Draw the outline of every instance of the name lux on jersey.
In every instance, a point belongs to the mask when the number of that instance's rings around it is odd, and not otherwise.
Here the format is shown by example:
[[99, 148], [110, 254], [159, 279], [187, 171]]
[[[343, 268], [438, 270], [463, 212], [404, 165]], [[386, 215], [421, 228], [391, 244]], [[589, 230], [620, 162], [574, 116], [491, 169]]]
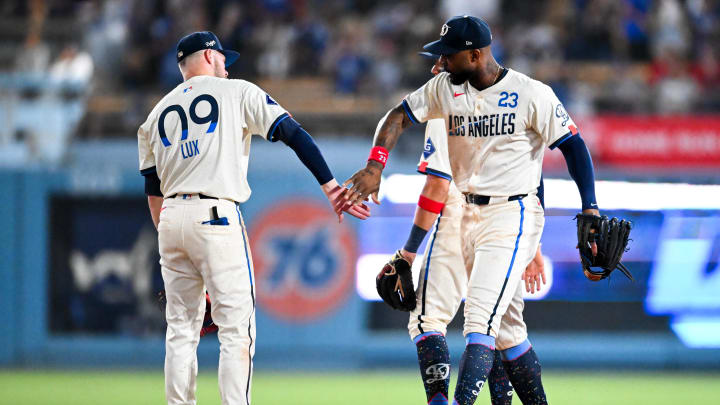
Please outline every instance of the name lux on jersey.
[[450, 114], [447, 121], [448, 123], [449, 136], [462, 136], [483, 137], [514, 134], [515, 130], [515, 123], [516, 113], [502, 113], [500, 114], [493, 114], [477, 116], [466, 116]]

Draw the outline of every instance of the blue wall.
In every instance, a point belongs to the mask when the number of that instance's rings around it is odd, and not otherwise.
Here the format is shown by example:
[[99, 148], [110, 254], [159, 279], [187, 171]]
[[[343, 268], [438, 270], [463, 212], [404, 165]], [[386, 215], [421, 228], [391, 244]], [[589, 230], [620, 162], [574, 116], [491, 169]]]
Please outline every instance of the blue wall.
[[[73, 157], [84, 164], [60, 170], [3, 171], [0, 175], [0, 194], [6, 197], [0, 207], [3, 229], [0, 247], [0, 312], [0, 366], [101, 366], [162, 367], [164, 352], [163, 336], [138, 337], [114, 335], [51, 334], [48, 330], [49, 230], [49, 196], [54, 195], [83, 196], [143, 196], [143, 182], [135, 167], [134, 144], [87, 145], [74, 151]], [[358, 297], [353, 286], [342, 300], [325, 315], [306, 322], [288, 321], [277, 317], [259, 305], [257, 316], [257, 336], [256, 367], [261, 368], [354, 368], [388, 366], [414, 367], [416, 360], [414, 348], [402, 326], [390, 332], [373, 332], [367, 326], [368, 304]], [[531, 338], [545, 365], [558, 365], [576, 367], [608, 366], [619, 367], [719, 367], [720, 350], [695, 350], [687, 348], [670, 333], [531, 333]], [[241, 208], [249, 229], [254, 229], [255, 219], [275, 203], [305, 197], [326, 205], [316, 183], [286, 147], [256, 142], [253, 146], [249, 179], [253, 192], [252, 199]], [[349, 144], [327, 141], [320, 144], [341, 183], [364, 163], [368, 147], [363, 143]], [[199, 348], [200, 365], [209, 366], [217, 363], [218, 343], [215, 337], [203, 338]], [[414, 160], [392, 159], [387, 171], [409, 173], [414, 170]], [[457, 357], [463, 348], [462, 336], [456, 333], [449, 336], [451, 349]], [[357, 220], [345, 220], [351, 232], [356, 232]]]

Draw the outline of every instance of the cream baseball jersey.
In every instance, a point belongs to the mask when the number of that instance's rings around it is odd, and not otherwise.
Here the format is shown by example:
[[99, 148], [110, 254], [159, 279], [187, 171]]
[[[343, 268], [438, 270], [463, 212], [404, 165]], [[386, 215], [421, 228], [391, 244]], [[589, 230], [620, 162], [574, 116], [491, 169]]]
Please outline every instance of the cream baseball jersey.
[[250, 196], [251, 191], [247, 181], [247, 172], [252, 134], [256, 134], [265, 138], [272, 137], [272, 131], [281, 120], [290, 115], [266, 93], [257, 86], [247, 81], [206, 76], [195, 76], [177, 86], [158, 103], [138, 131], [139, 167], [143, 175], [156, 170], [161, 183], [160, 188], [164, 196], [182, 193], [197, 193], [244, 203]]
[[[495, 84], [483, 90], [477, 90], [467, 82], [453, 86], [448, 73], [440, 73], [427, 82], [424, 86], [407, 96], [402, 104], [411, 120], [417, 123], [442, 118], [445, 125], [443, 131], [446, 135], [447, 154], [452, 178], [462, 192], [491, 196], [507, 196], [530, 193], [539, 187], [544, 149], [547, 145], [552, 149], [577, 132], [576, 126], [550, 87], [521, 73], [506, 69]], [[426, 145], [426, 152], [429, 146], [440, 157], [445, 143], [438, 141], [436, 145]]]

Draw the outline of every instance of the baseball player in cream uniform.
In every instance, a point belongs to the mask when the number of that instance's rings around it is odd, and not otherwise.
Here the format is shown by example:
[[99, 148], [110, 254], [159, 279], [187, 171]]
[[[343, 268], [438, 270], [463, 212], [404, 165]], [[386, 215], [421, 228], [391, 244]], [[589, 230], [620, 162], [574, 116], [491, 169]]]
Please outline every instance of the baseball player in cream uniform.
[[[439, 162], [434, 169], [452, 179], [459, 193], [448, 190], [443, 196], [420, 194], [419, 210], [441, 215], [433, 229], [424, 228], [417, 220], [408, 242], [421, 240], [429, 230], [432, 235], [427, 247], [425, 268], [420, 280], [420, 297], [408, 327], [417, 345], [420, 363], [433, 364], [446, 357], [445, 327], [458, 307], [463, 290], [461, 277], [447, 280], [448, 288], [424, 281], [433, 277], [434, 243], [460, 246], [462, 259], [450, 257], [448, 249], [439, 250], [447, 256], [437, 260], [452, 267], [466, 269], [468, 278], [464, 314], [465, 347], [452, 404], [472, 405], [492, 370], [495, 346], [502, 349], [505, 371], [524, 404], [547, 404], [541, 381], [539, 362], [529, 342], [522, 316], [522, 272], [535, 256], [544, 224], [544, 213], [536, 193], [540, 182], [544, 148], [560, 147], [581, 193], [584, 212], [597, 214], [591, 158], [575, 125], [549, 86], [499, 65], [490, 52], [491, 35], [488, 24], [473, 16], [456, 16], [442, 26], [439, 40], [424, 46], [429, 53], [441, 55], [444, 71], [410, 94], [380, 121], [368, 165], [345, 182], [352, 185], [345, 197], [352, 203], [360, 203], [368, 196], [376, 198], [385, 161], [403, 129], [412, 124], [442, 118], [449, 162]], [[448, 404], [448, 399], [440, 385], [432, 387], [425, 381], [429, 404]], [[446, 232], [443, 222], [446, 215], [456, 219]], [[462, 208], [445, 210], [448, 204]]]
[[[288, 113], [266, 93], [248, 81], [227, 79], [226, 67], [239, 58], [236, 52], [223, 49], [217, 37], [209, 31], [192, 33], [181, 39], [177, 46], [177, 58], [184, 80], [158, 103], [138, 131], [139, 167], [145, 179], [151, 215], [159, 233], [160, 260], [167, 298], [166, 315], [167, 323], [165, 369], [166, 395], [168, 404], [195, 404], [197, 366], [196, 349], [205, 311], [205, 289], [213, 299], [212, 318], [217, 326], [220, 344], [219, 387], [223, 404], [249, 404], [255, 335], [255, 298], [252, 259], [240, 207], [251, 195], [247, 174], [251, 135], [256, 134], [270, 141], [281, 140], [292, 148], [316, 178], [340, 219], [342, 215], [341, 191], [313, 140]], [[347, 212], [364, 220], [370, 213], [363, 207]]]
[[[466, 202], [463, 195], [452, 180], [452, 169], [448, 155], [448, 137], [444, 119], [433, 119], [426, 122], [425, 145], [418, 167], [418, 172], [428, 175], [426, 186], [432, 187], [441, 178], [449, 181], [446, 201], [424, 254], [420, 259], [421, 269], [417, 291], [417, 307], [410, 313], [408, 327], [411, 338], [417, 343], [427, 339], [437, 339], [446, 336], [447, 326], [455, 316], [462, 300], [467, 293], [468, 281], [473, 265], [473, 258], [465, 255], [472, 252], [463, 248], [461, 229]], [[502, 361], [502, 350], [515, 347], [528, 340], [527, 331], [523, 318], [523, 283], [519, 283], [501, 321], [497, 335], [493, 367], [488, 377], [492, 405], [510, 404], [512, 400], [512, 387], [505, 372]], [[449, 384], [450, 374], [450, 357], [431, 364], [421, 364], [421, 376], [424, 382], [431, 381], [428, 385]], [[544, 278], [542, 256], [539, 246], [534, 257], [529, 263], [523, 276], [528, 293], [540, 287], [540, 279]], [[428, 393], [441, 399], [447, 388], [443, 388], [440, 393], [430, 389]], [[425, 349], [421, 343], [418, 348], [420, 364], [427, 357], [421, 352]], [[406, 252], [405, 257], [414, 261], [414, 252]], [[432, 401], [432, 396], [428, 396], [428, 402]]]
[[[418, 288], [418, 300], [420, 304], [410, 315], [408, 328], [413, 338], [423, 334], [427, 330], [438, 331], [445, 335], [447, 325], [454, 317], [467, 290], [468, 277], [472, 274], [474, 259], [472, 245], [463, 243], [462, 232], [470, 227], [463, 228], [462, 224], [467, 203], [455, 182], [450, 182], [448, 196], [442, 211], [442, 218], [436, 225], [437, 231], [433, 233], [428, 243], [428, 247], [422, 260], [423, 265]], [[434, 119], [427, 122], [425, 150], [422, 155], [418, 168], [419, 172], [453, 180], [453, 171], [448, 156], [448, 138], [444, 120]], [[501, 350], [515, 346], [527, 338], [527, 331], [522, 318], [523, 302], [523, 283], [517, 283], [517, 287], [512, 291], [505, 316], [502, 320], [498, 319], [496, 347]], [[427, 273], [429, 268], [435, 271], [435, 266], [440, 268], [437, 281]], [[532, 249], [530, 258], [525, 265], [535, 256], [536, 249]]]

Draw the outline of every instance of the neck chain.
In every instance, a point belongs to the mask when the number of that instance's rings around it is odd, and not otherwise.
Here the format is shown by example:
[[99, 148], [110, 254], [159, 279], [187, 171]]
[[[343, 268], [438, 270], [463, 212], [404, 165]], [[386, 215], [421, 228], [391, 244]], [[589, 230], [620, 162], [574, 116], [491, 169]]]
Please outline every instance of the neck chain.
[[503, 70], [502, 66], [498, 65], [498, 69], [495, 76], [493, 83], [493, 85], [497, 83], [498, 80], [500, 75]]

